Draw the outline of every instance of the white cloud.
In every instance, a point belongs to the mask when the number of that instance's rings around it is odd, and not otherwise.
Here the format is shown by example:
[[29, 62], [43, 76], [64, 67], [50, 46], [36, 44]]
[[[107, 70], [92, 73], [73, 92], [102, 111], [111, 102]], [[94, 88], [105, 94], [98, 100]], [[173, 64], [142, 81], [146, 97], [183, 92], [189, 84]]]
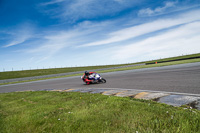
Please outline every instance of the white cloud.
[[81, 43], [86, 41], [86, 42], [90, 39], [92, 35], [91, 35], [100, 30], [100, 26], [104, 26], [108, 23], [97, 24], [93, 23], [86, 21], [88, 22], [85, 22], [81, 23], [72, 29], [67, 31], [65, 30], [50, 31], [41, 33], [40, 37], [37, 42], [33, 42], [36, 44], [38, 44], [40, 45], [36, 45], [34, 48], [32, 47], [28, 49], [23, 50], [23, 52], [24, 52], [38, 56], [39, 54], [40, 58], [37, 62], [40, 62], [48, 59], [51, 58], [57, 54], [62, 50], [65, 49], [67, 53], [70, 50], [67, 48], [72, 48], [76, 46], [81, 44]]
[[70, 30], [64, 30], [48, 31], [41, 33], [40, 38], [40, 42], [37, 42], [37, 44], [40, 44], [38, 48], [38, 45], [36, 48], [32, 48], [29, 50], [27, 50], [27, 52], [34, 53], [46, 52], [51, 53], [55, 53], [62, 49], [67, 47], [71, 47], [75, 48], [77, 46], [90, 41], [95, 38], [99, 36], [99, 34], [104, 34], [104, 29], [109, 29], [110, 25], [112, 25], [115, 23], [113, 22], [108, 21], [102, 22], [98, 22], [98, 23], [87, 21], [85, 21], [81, 23], [73, 27], [72, 26]]
[[196, 10], [198, 11], [194, 11], [177, 16], [173, 18], [167, 19], [160, 19], [152, 22], [146, 23], [139, 25], [127, 28], [117, 31], [109, 33], [107, 39], [102, 40], [89, 43], [85, 44], [84, 43], [81, 47], [95, 46], [99, 45], [103, 45], [111, 43], [114, 43], [127, 40], [132, 38], [136, 37], [153, 32], [169, 28], [183, 24], [192, 22], [198, 20], [200, 20], [200, 15], [199, 17], [200, 10]]
[[200, 43], [200, 31], [196, 29], [200, 26], [200, 22], [198, 21], [196, 22], [190, 23], [168, 31], [162, 34], [148, 38], [139, 42], [130, 44], [125, 46], [115, 48], [115, 51], [110, 54], [114, 55], [111, 57], [116, 60], [134, 59], [134, 57], [136, 58], [141, 57], [147, 60], [150, 59], [154, 59], [159, 58], [157, 57], [163, 58], [171, 56], [175, 56], [179, 55], [186, 54], [198, 53], [200, 48], [199, 41]]
[[113, 0], [120, 3], [126, 2], [125, 1], [125, 0]]
[[29, 53], [41, 53], [45, 54], [50, 57], [50, 55], [52, 55], [60, 50], [65, 47], [69, 46], [70, 44], [69, 40], [72, 36], [73, 38], [73, 33], [69, 34], [68, 32], [61, 32], [63, 31], [55, 33], [55, 35], [46, 35], [42, 37], [41, 36], [41, 40], [40, 44], [41, 43], [39, 47], [33, 48], [29, 50], [26, 51]]
[[45, 41], [41, 41], [41, 43], [39, 40], [40, 46], [37, 46], [37, 47], [26, 50], [24, 51], [27, 53], [37, 58], [35, 58], [36, 63], [38, 63], [46, 60], [51, 58], [57, 53], [64, 48], [69, 47], [70, 45], [70, 41], [69, 43], [67, 39], [67, 35], [58, 35], [57, 37], [55, 36], [51, 36], [53, 38], [49, 38], [50, 36], [46, 37], [46, 40]]
[[42, 6], [46, 6], [59, 3], [66, 1], [64, 0], [51, 0], [51, 1], [39, 4]]
[[24, 42], [31, 37], [28, 35], [24, 35], [22, 36], [16, 37], [15, 39], [8, 44], [3, 47], [8, 47], [20, 44]]
[[[39, 5], [41, 8], [42, 12], [49, 15], [54, 18], [60, 18], [66, 22], [67, 21], [71, 23], [73, 23], [77, 21], [78, 20], [95, 18], [100, 17], [111, 16], [127, 8], [133, 7], [141, 3], [140, 2], [131, 0], [71, 0], [73, 1], [67, 0], [54, 0], [49, 2], [39, 4]], [[59, 6], [54, 6], [47, 8], [44, 9], [44, 6], [52, 5], [53, 4], [59, 4]], [[63, 2], [62, 3], [62, 4], [59, 3]]]
[[26, 25], [23, 27], [19, 27], [16, 29], [8, 32], [6, 33], [10, 36], [11, 40], [9, 40], [9, 43], [4, 45], [3, 47], [9, 47], [21, 44], [22, 43], [23, 43], [29, 39], [33, 36], [33, 30], [30, 26], [29, 28], [30, 25]]
[[175, 1], [177, 2], [166, 2], [164, 6], [162, 7], [158, 7], [153, 10], [153, 9], [148, 8], [139, 10], [138, 15], [141, 16], [146, 16], [144, 15], [150, 16], [155, 14], [159, 14], [164, 12], [168, 9], [172, 7], [176, 7], [174, 6], [179, 2]]

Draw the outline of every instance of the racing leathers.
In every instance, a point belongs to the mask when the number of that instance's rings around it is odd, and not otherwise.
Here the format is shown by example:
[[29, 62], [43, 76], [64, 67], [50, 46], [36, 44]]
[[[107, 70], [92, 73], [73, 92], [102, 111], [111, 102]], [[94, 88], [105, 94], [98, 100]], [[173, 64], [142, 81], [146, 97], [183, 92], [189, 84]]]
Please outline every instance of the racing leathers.
[[98, 76], [100, 75], [94, 72], [89, 72], [89, 74], [87, 78], [90, 80], [94, 80], [94, 82], [97, 81], [100, 76]]
[[89, 75], [89, 79], [92, 79], [97, 80], [100, 76], [96, 73], [95, 72]]

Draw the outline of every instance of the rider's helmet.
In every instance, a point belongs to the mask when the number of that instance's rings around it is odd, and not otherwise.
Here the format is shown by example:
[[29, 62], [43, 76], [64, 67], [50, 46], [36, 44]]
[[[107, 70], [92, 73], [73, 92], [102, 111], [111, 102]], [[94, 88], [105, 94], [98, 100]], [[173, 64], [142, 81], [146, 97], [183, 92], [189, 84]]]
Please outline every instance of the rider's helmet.
[[88, 76], [89, 74], [89, 72], [87, 71], [85, 71], [85, 75]]

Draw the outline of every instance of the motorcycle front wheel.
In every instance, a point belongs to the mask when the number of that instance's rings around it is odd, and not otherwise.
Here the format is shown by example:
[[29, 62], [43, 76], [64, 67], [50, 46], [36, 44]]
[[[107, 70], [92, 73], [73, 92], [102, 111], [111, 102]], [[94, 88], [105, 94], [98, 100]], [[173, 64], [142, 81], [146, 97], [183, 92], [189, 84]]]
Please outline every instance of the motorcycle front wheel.
[[103, 78], [101, 79], [102, 83], [106, 83], [106, 80]]

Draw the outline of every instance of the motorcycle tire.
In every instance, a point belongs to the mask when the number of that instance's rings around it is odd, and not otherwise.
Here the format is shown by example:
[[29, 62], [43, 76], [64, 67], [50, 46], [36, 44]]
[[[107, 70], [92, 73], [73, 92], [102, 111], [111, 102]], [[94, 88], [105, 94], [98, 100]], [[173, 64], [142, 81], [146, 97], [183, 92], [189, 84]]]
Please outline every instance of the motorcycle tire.
[[101, 79], [102, 83], [106, 83], [106, 80], [103, 78]]

